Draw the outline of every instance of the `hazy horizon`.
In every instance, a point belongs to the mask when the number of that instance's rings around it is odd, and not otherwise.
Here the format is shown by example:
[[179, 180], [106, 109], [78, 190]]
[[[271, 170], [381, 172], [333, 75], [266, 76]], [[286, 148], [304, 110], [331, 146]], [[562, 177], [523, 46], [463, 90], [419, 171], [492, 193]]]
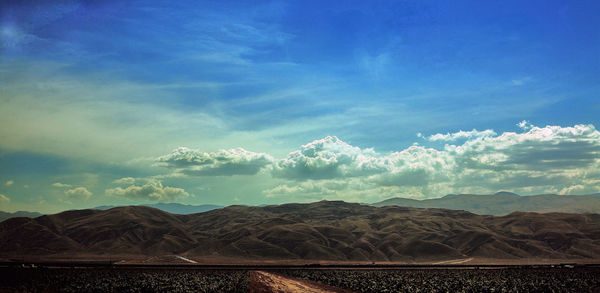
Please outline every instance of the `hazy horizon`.
[[392, 3], [299, 1], [180, 2], [84, 1], [0, 2], [0, 211], [26, 210], [47, 213], [106, 205], [131, 205], [164, 202], [198, 205], [265, 204], [335, 200], [372, 203], [396, 196], [423, 199], [462, 193], [487, 194], [504, 191], [527, 195], [548, 193], [578, 195], [600, 193], [600, 41], [598, 11], [600, 4], [592, 1], [574, 3], [505, 1], [498, 3], [463, 1], [444, 3], [429, 1], [401, 1]]

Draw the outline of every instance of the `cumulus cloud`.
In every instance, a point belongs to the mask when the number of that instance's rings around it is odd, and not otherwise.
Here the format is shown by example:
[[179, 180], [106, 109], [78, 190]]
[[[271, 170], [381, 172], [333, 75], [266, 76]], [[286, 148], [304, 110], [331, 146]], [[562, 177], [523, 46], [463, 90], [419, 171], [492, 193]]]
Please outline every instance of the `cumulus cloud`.
[[506, 170], [555, 171], [580, 168], [586, 168], [598, 161], [600, 150], [600, 133], [591, 125], [576, 125], [572, 127], [549, 126], [543, 127], [532, 126], [528, 131], [522, 133], [506, 132], [498, 136], [485, 138], [480, 140], [470, 140], [459, 146], [454, 145], [446, 146], [445, 151], [453, 156], [462, 169], [478, 169], [499, 171]]
[[432, 197], [450, 193], [472, 192], [477, 193], [494, 192], [500, 190], [509, 190], [525, 193], [548, 192], [567, 193], [593, 193], [599, 191], [600, 171], [600, 132], [592, 125], [577, 125], [569, 127], [553, 126], [537, 127], [525, 121], [518, 124], [522, 132], [505, 132], [499, 135], [493, 130], [476, 130], [427, 136], [429, 141], [441, 140], [451, 142], [465, 138], [463, 144], [448, 143], [441, 150], [418, 145], [414, 145], [400, 151], [380, 155], [371, 149], [364, 150], [346, 143], [335, 137], [329, 137], [311, 142], [292, 152], [285, 158], [274, 162], [272, 176], [292, 180], [263, 192], [267, 196], [299, 195], [314, 196], [351, 194], [377, 192], [378, 188], [387, 187], [386, 192], [394, 191], [398, 195]]
[[131, 185], [135, 183], [136, 179], [132, 177], [125, 177], [113, 181], [114, 184], [123, 185]]
[[430, 148], [414, 145], [404, 150], [386, 155], [381, 155], [370, 149], [363, 150], [358, 147], [352, 146], [336, 137], [330, 136], [302, 146], [299, 150], [291, 152], [286, 158], [278, 161], [273, 168], [273, 176], [300, 181], [305, 180], [317, 180], [361, 177], [383, 185], [426, 185], [432, 180], [441, 180], [445, 177], [440, 170], [448, 170], [453, 163], [447, 153]]
[[515, 125], [519, 126], [518, 127], [524, 130], [528, 130], [532, 128], [533, 126], [530, 122], [526, 120], [523, 120]]
[[10, 202], [10, 198], [4, 195], [5, 194], [0, 194], [0, 202], [5, 203], [6, 203]]
[[6, 186], [10, 186], [14, 184], [14, 181], [12, 180], [8, 180], [5, 184]]
[[440, 133], [429, 136], [427, 139], [431, 141], [454, 141], [460, 139], [468, 139], [480, 137], [488, 137], [497, 135], [495, 131], [491, 130], [487, 130], [479, 131], [475, 129], [469, 131], [459, 131], [454, 133], [450, 133], [442, 134]]
[[380, 173], [385, 171], [384, 162], [377, 158], [377, 154], [371, 149], [367, 149], [363, 150], [358, 147], [352, 146], [334, 136], [329, 136], [322, 139], [314, 141], [303, 146], [298, 150], [292, 152], [285, 158], [278, 161], [274, 164], [272, 174], [276, 177], [298, 180], [315, 179], [328, 179], [342, 177], [346, 177], [367, 176], [373, 174]]
[[190, 195], [184, 189], [175, 187], [164, 186], [160, 181], [154, 180], [148, 180], [146, 184], [140, 185], [131, 185], [124, 188], [118, 187], [106, 190], [106, 195], [135, 199], [140, 199], [158, 201], [165, 201], [188, 197]]
[[92, 196], [92, 192], [91, 192], [84, 187], [75, 187], [77, 188], [68, 189], [64, 191], [65, 195], [66, 195], [70, 198], [75, 199], [88, 199]]
[[64, 188], [68, 188], [72, 186], [73, 185], [61, 183], [60, 182], [56, 182], [52, 184], [53, 187]]
[[204, 152], [183, 147], [179, 147], [169, 154], [158, 158], [157, 160], [161, 166], [172, 168], [181, 173], [192, 176], [221, 176], [244, 175], [252, 175], [256, 174], [263, 168], [271, 164], [274, 158], [264, 153], [259, 153], [248, 151], [242, 148], [237, 148], [226, 150], [220, 150], [216, 152]]

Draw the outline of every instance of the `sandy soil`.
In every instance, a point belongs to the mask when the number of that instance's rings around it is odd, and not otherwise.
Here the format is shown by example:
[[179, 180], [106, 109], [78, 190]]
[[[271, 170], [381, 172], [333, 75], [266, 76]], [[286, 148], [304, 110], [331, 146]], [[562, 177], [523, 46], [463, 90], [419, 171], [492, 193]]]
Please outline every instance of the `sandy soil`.
[[251, 271], [249, 277], [249, 293], [259, 293], [276, 292], [281, 293], [296, 292], [319, 293], [350, 293], [355, 292], [338, 288], [306, 280], [303, 280], [260, 271]]

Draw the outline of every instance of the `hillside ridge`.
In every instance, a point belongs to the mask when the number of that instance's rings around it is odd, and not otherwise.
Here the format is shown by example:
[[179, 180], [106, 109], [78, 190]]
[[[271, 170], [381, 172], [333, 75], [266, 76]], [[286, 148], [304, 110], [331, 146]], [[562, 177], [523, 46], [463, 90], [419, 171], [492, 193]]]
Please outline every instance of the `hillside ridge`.
[[468, 257], [517, 259], [523, 258], [571, 259], [600, 258], [600, 214], [535, 213], [519, 212], [500, 217], [478, 215], [465, 211], [431, 208], [427, 209], [392, 206], [380, 207], [336, 201], [322, 201], [308, 204], [288, 204], [259, 207], [253, 206], [232, 206], [192, 215], [175, 215], [154, 208], [141, 206], [119, 207], [106, 210], [75, 210], [34, 218], [13, 218], [0, 223], [0, 256], [32, 255], [123, 254], [151, 255], [174, 254], [189, 256], [217, 256], [252, 259], [299, 259], [371, 261], [406, 261], [461, 258]]

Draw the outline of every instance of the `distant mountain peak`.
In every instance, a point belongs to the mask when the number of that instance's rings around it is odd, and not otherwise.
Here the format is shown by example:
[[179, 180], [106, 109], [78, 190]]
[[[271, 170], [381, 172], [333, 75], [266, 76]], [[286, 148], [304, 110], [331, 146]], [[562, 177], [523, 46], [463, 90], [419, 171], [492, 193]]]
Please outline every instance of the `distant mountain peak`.
[[388, 206], [392, 205], [408, 207], [427, 208], [441, 208], [459, 210], [464, 210], [482, 215], [506, 215], [516, 211], [548, 213], [552, 212], [573, 213], [593, 213], [600, 214], [600, 197], [596, 196], [584, 195], [579, 196], [546, 194], [522, 196], [511, 192], [502, 191], [494, 194], [460, 194], [456, 195], [450, 194], [440, 198], [420, 200], [410, 200], [402, 198], [394, 198], [371, 204], [374, 206]]
[[500, 196], [519, 196], [518, 194], [506, 191], [500, 191], [496, 193], [493, 195]]
[[[204, 212], [216, 209], [222, 208], [224, 206], [210, 205], [209, 204], [203, 205], [191, 205], [175, 203], [156, 203], [154, 204], [143, 204], [138, 206], [143, 206], [155, 208], [164, 211], [175, 214], [191, 214]], [[100, 210], [106, 210], [114, 208], [119, 206], [106, 205], [104, 206], [99, 206], [91, 209]]]

